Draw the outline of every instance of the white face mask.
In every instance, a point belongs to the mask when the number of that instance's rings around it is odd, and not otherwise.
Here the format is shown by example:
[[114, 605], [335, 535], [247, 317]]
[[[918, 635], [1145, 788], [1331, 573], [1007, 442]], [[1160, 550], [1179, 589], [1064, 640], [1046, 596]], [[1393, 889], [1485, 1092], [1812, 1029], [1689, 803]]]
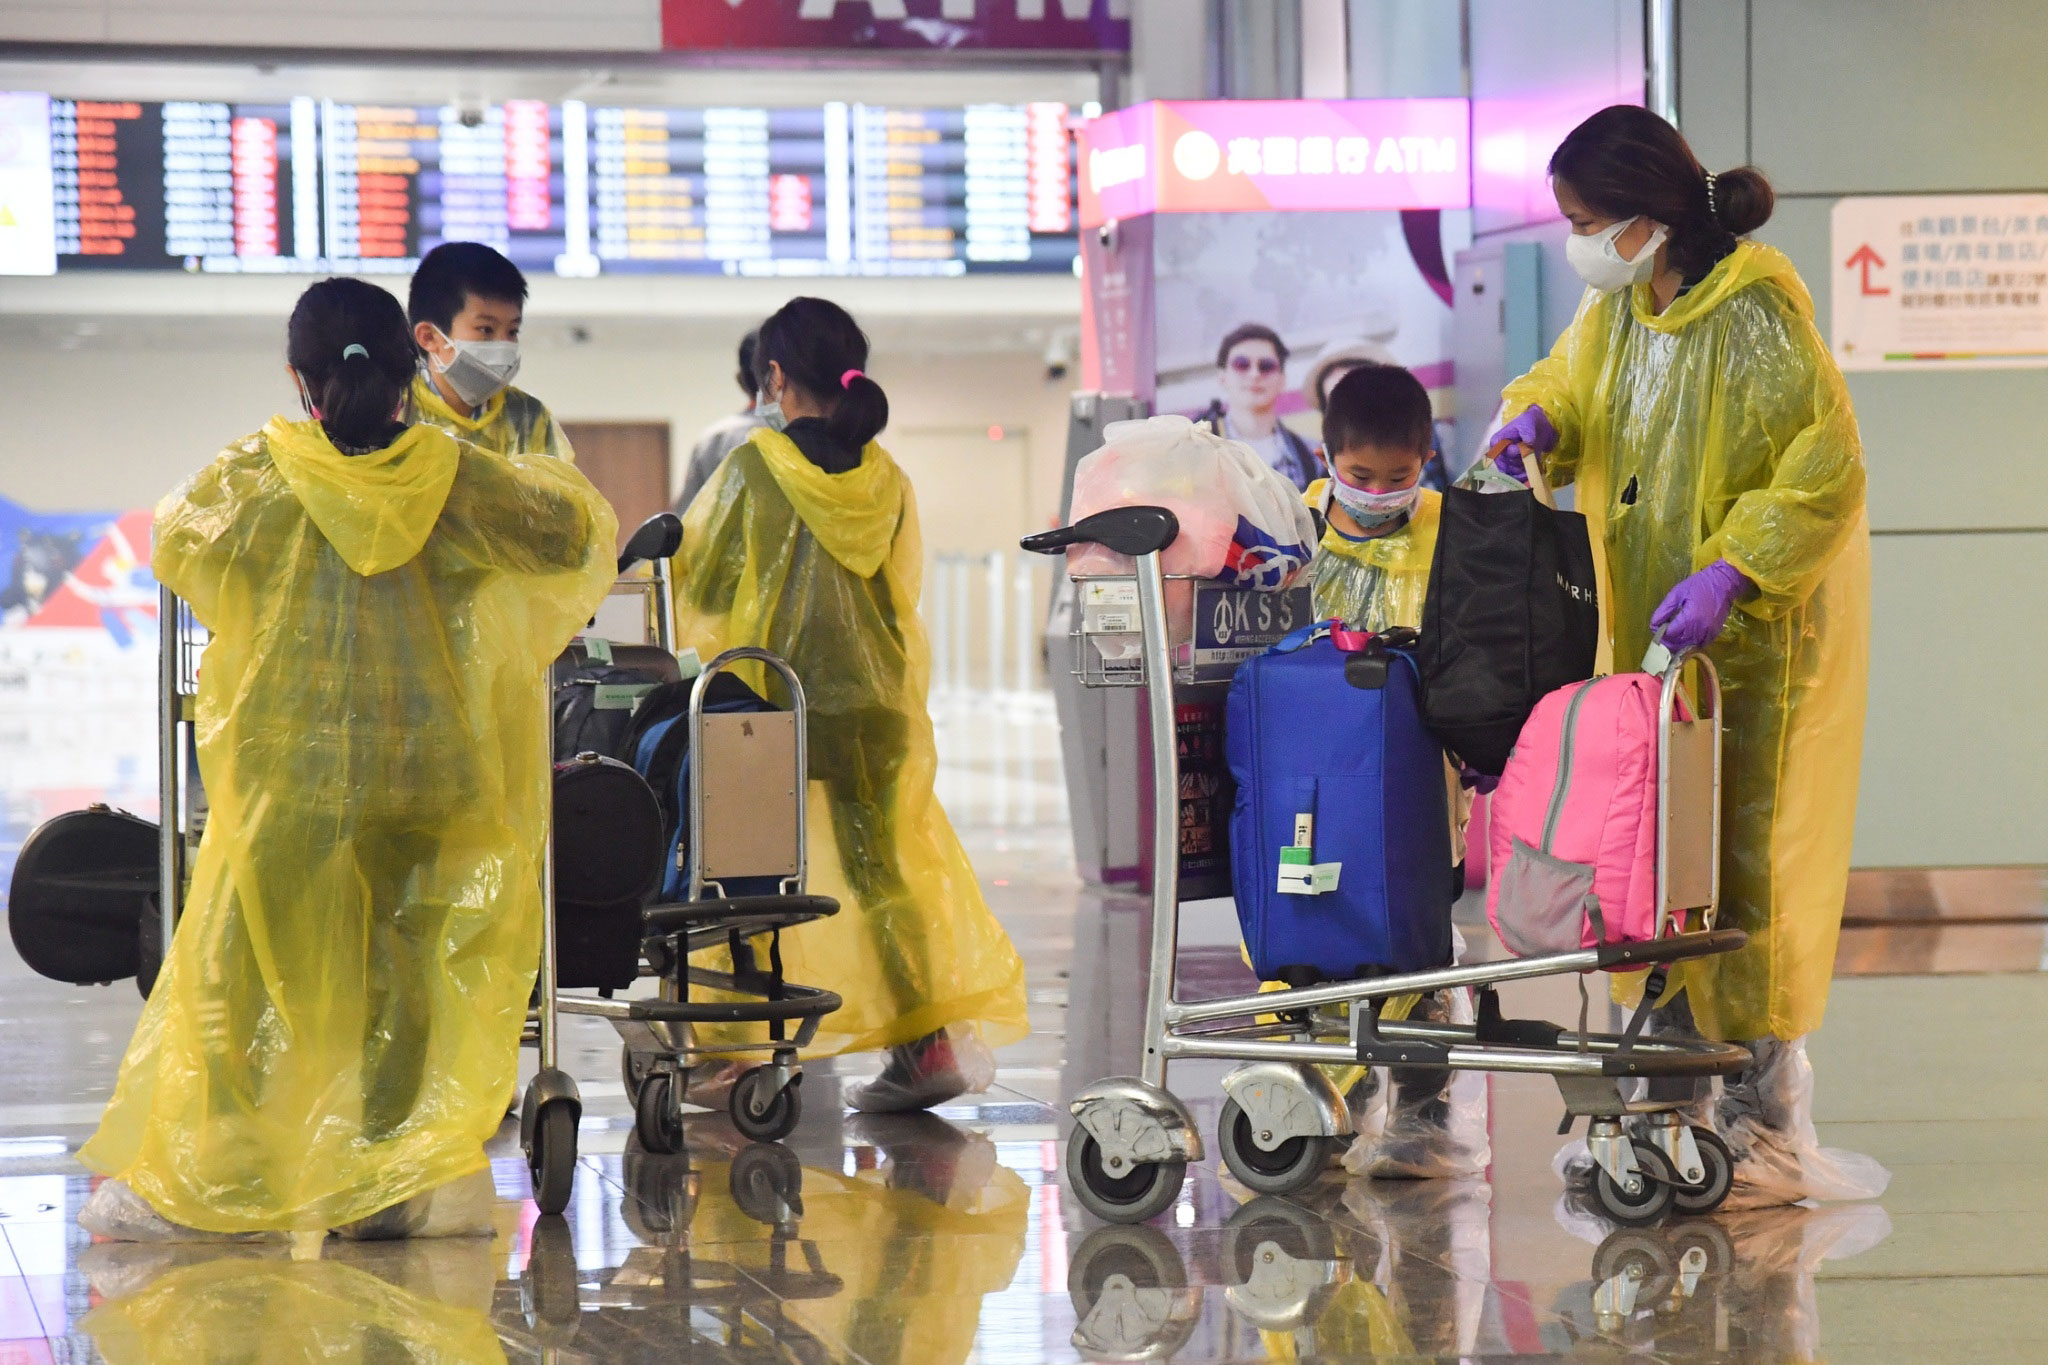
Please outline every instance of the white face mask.
[[1352, 486], [1333, 474], [1330, 483], [1331, 495], [1365, 533], [1371, 534], [1385, 530], [1409, 515], [1419, 499], [1421, 488], [1420, 478], [1408, 488], [1383, 492], [1374, 492]]
[[450, 339], [437, 328], [442, 340], [453, 348], [454, 356], [445, 364], [430, 355], [430, 362], [462, 401], [472, 407], [479, 407], [509, 384], [520, 368], [520, 347], [517, 341], [483, 341]]
[[779, 399], [769, 399], [764, 390], [756, 399], [753, 410], [753, 416], [759, 424], [777, 432], [785, 431], [787, 420]]
[[1574, 234], [1567, 238], [1566, 259], [1586, 283], [1597, 290], [1611, 291], [1627, 287], [1648, 278], [1654, 268], [1656, 253], [1669, 236], [1664, 225], [1654, 223], [1648, 240], [1633, 259], [1622, 257], [1615, 240], [1637, 220], [1629, 219], [1615, 223], [1598, 233], [1588, 235]]

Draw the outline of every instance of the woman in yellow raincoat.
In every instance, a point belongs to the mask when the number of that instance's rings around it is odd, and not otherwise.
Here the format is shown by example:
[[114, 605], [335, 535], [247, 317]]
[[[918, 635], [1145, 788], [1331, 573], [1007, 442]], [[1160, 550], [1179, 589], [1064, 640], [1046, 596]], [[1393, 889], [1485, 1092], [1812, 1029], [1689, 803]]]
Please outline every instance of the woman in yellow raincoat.
[[1719, 669], [1726, 712], [1720, 921], [1751, 936], [1743, 951], [1683, 963], [1675, 972], [1699, 1027], [1715, 1037], [1749, 1040], [1758, 1062], [1724, 1094], [1721, 1113], [1742, 1183], [1778, 1169], [1784, 1194], [1861, 1190], [1869, 1182], [1829, 1182], [1811, 1148], [1802, 1038], [1821, 1023], [1844, 902], [1860, 759], [1868, 661], [1869, 555], [1862, 450], [1845, 383], [1815, 327], [1809, 293], [1781, 252], [1739, 238], [1766, 222], [1774, 201], [1768, 182], [1751, 167], [1709, 176], [1671, 125], [1640, 108], [1618, 105], [1593, 116], [1563, 140], [1550, 165], [1559, 208], [1573, 225], [1567, 255], [1592, 288], [1549, 356], [1505, 391], [1505, 411], [1516, 416], [1493, 438], [1497, 461], [1512, 474], [1537, 457], [1555, 484], [1572, 483], [1602, 555], [1601, 596], [1614, 667], [1634, 668], [1656, 633], [1673, 649], [1704, 647]]
[[[414, 368], [411, 339], [396, 300], [362, 280], [332, 279], [309, 288], [291, 316], [288, 358], [313, 420], [276, 420], [226, 450], [159, 507], [153, 568], [213, 633], [201, 673], [197, 744], [211, 809], [184, 918], [125, 1058], [112, 1105], [80, 1159], [108, 1176], [81, 1221], [112, 1236], [309, 1232], [342, 1227], [486, 1169], [483, 1143], [501, 1124], [539, 950], [541, 853], [550, 784], [541, 671], [593, 611], [613, 576], [614, 514], [585, 478], [560, 459], [498, 456], [397, 418]], [[380, 1219], [387, 1231], [431, 1221]]]
[[755, 357], [763, 425], [729, 456], [690, 507], [675, 567], [678, 641], [707, 658], [734, 646], [763, 646], [790, 662], [804, 685], [810, 715], [811, 889], [841, 901], [840, 914], [783, 934], [785, 967], [791, 978], [837, 991], [846, 1003], [822, 1022], [819, 1053], [890, 1049], [886, 1071], [854, 1100], [870, 1110], [921, 1108], [987, 1085], [994, 1065], [986, 1052], [1027, 1032], [1022, 962], [984, 901], [971, 865], [934, 795], [935, 743], [927, 708], [929, 646], [917, 611], [924, 552], [909, 480], [874, 439], [888, 419], [887, 396], [864, 373], [868, 341], [846, 311], [825, 300], [798, 297], [761, 324]]

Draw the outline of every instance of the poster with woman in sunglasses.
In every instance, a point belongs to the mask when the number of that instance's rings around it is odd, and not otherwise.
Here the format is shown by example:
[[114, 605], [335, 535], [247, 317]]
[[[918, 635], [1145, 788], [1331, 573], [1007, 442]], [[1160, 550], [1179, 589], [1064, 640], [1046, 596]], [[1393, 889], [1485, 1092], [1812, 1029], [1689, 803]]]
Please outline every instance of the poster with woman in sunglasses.
[[1280, 422], [1277, 405], [1287, 386], [1285, 365], [1290, 352], [1275, 329], [1253, 321], [1238, 325], [1223, 337], [1216, 354], [1223, 396], [1220, 414], [1222, 435], [1248, 444], [1264, 461], [1303, 490], [1322, 475], [1321, 463], [1308, 442]]

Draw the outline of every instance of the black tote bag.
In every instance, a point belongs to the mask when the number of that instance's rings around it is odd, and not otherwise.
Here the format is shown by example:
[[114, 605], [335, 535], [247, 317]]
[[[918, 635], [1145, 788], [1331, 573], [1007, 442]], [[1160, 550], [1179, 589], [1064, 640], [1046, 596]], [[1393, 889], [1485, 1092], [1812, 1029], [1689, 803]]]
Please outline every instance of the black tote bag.
[[1455, 486], [1443, 495], [1441, 522], [1425, 601], [1420, 646], [1425, 721], [1441, 743], [1467, 765], [1487, 775], [1499, 775], [1535, 703], [1555, 689], [1593, 676], [1599, 627], [1596, 569], [1584, 515], [1557, 509], [1532, 491], [1488, 493]]

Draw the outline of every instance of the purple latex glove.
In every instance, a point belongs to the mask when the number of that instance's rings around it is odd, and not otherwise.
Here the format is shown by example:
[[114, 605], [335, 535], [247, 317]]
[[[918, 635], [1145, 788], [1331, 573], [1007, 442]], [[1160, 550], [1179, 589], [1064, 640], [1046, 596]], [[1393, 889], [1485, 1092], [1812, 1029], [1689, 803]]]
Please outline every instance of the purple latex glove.
[[1460, 761], [1458, 771], [1460, 785], [1467, 790], [1472, 790], [1481, 795], [1490, 795], [1498, 786], [1501, 780], [1499, 776], [1485, 774]]
[[1506, 474], [1524, 483], [1528, 481], [1525, 460], [1526, 452], [1547, 453], [1556, 447], [1558, 435], [1551, 421], [1539, 406], [1531, 406], [1491, 435], [1487, 443], [1489, 449], [1507, 444], [1495, 458], [1496, 467]]
[[1749, 579], [1725, 560], [1718, 560], [1679, 582], [1655, 610], [1650, 619], [1651, 630], [1674, 655], [1701, 648], [1719, 637], [1738, 597], [1753, 587]]

